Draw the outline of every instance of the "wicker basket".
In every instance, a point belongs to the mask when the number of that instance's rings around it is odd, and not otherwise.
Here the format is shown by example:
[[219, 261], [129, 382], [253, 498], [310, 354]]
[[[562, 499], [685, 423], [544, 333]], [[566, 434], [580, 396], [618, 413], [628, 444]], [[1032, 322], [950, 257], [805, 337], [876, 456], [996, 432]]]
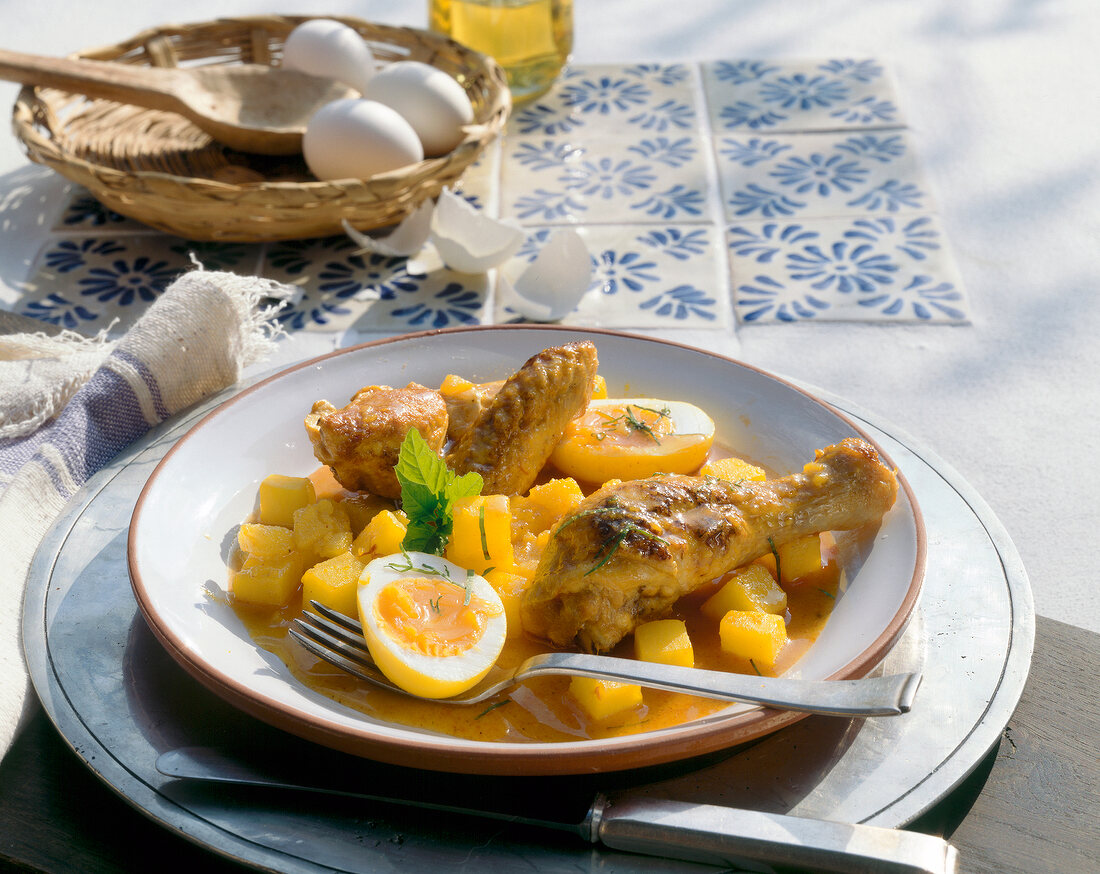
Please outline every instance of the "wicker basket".
[[[161, 230], [195, 240], [258, 241], [315, 237], [341, 232], [342, 219], [365, 231], [398, 223], [422, 201], [454, 182], [504, 126], [511, 104], [505, 76], [495, 61], [441, 36], [417, 29], [376, 25], [352, 18], [337, 18], [362, 34], [379, 61], [420, 60], [451, 73], [466, 90], [474, 107], [475, 123], [467, 137], [449, 154], [362, 181], [316, 181], [300, 156], [273, 158], [234, 152], [221, 146], [181, 116], [43, 88], [23, 88], [13, 108], [13, 130], [27, 148], [28, 157], [83, 185], [107, 207]], [[285, 36], [307, 16], [259, 16], [154, 28], [116, 45], [78, 53], [77, 57], [156, 66], [250, 63], [278, 64]]]

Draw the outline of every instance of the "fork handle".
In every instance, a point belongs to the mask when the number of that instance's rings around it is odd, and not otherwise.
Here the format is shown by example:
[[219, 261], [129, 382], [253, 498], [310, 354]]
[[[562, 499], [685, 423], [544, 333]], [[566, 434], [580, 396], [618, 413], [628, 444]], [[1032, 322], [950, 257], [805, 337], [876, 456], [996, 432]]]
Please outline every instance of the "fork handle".
[[775, 707], [779, 709], [839, 716], [879, 716], [898, 715], [909, 711], [921, 680], [921, 673], [908, 673], [854, 680], [825, 681], [755, 676], [666, 665], [594, 655], [557, 653], [532, 659], [522, 672], [525, 677], [541, 674], [569, 674], [630, 683], [710, 698]]

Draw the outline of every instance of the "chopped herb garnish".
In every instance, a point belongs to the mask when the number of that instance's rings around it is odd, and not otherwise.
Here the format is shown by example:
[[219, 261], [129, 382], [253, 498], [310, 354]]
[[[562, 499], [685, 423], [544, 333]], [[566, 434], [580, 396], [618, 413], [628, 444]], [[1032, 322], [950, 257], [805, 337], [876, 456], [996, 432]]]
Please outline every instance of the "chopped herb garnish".
[[782, 580], [780, 560], [780, 557], [773, 538], [769, 535], [768, 542], [771, 553], [774, 558], [776, 566], [776, 580]]
[[488, 549], [485, 518], [486, 511], [484, 501], [479, 506], [479, 527], [483, 557], [486, 561], [491, 557]]
[[429, 599], [429, 605], [432, 610], [437, 614], [441, 614], [441, 608], [440, 604], [441, 596], [434, 599], [436, 600]]
[[749, 661], [754, 670], [758, 676], [763, 676], [763, 675], [755, 663], [754, 659], [750, 658]]
[[439, 576], [450, 581], [450, 573], [448, 568], [444, 565], [437, 567], [424, 563], [417, 565], [413, 564], [411, 557], [403, 546], [402, 554], [404, 561], [402, 565], [395, 562], [388, 562], [386, 566], [395, 571], [405, 573], [412, 571]]
[[565, 520], [554, 532], [554, 536], [559, 535], [566, 527], [579, 520], [589, 516], [615, 514], [622, 526], [620, 530], [603, 541], [596, 553], [595, 558], [601, 559], [595, 565], [586, 572], [585, 576], [594, 572], [608, 562], [628, 535], [633, 533], [667, 545], [668, 541], [662, 537], [637, 524], [623, 517], [624, 510], [616, 506], [604, 506], [583, 511]]
[[410, 521], [402, 545], [403, 550], [425, 552], [441, 556], [452, 531], [454, 502], [459, 498], [477, 496], [483, 485], [482, 477], [474, 471], [458, 477], [448, 468], [444, 460], [430, 447], [414, 427], [409, 430], [401, 445], [395, 472], [401, 487], [401, 506]]
[[488, 706], [480, 713], [475, 718], [475, 720], [483, 717], [494, 710], [511, 702], [509, 697]]
[[824, 595], [831, 599], [835, 599], [835, 595], [831, 592], [823, 588], [819, 587], [818, 586], [818, 590]]

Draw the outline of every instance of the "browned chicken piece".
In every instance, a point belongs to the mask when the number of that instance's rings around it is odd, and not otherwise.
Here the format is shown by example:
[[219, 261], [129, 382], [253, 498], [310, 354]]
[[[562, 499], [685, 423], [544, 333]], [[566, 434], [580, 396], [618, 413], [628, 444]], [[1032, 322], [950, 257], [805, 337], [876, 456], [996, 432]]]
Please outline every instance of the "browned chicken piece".
[[533, 356], [509, 378], [479, 415], [472, 428], [461, 434], [447, 455], [447, 464], [458, 474], [476, 471], [485, 479], [482, 493], [512, 495], [526, 492], [535, 481], [570, 420], [585, 410], [590, 399], [598, 364], [595, 346], [590, 342], [584, 341], [546, 349]]
[[384, 386], [369, 386], [359, 390], [345, 407], [338, 409], [326, 400], [316, 401], [304, 421], [317, 460], [330, 467], [336, 480], [347, 489], [372, 493], [391, 498], [400, 497], [401, 488], [394, 472], [402, 442], [410, 429], [415, 427], [433, 450], [441, 453], [446, 437], [448, 419], [446, 406], [438, 392], [411, 382], [404, 390]]
[[770, 551], [771, 547], [808, 533], [856, 528], [878, 521], [895, 501], [898, 485], [894, 472], [883, 464], [872, 445], [852, 437], [818, 452], [801, 473], [763, 482], [747, 481], [735, 484], [708, 477], [666, 475], [605, 486], [581, 503], [574, 514], [559, 523], [548, 543], [522, 605], [523, 629], [563, 647], [575, 644], [592, 651], [608, 651], [640, 623], [662, 616], [679, 598], [707, 582]]
[[448, 410], [448, 440], [455, 441], [471, 429], [483, 411], [489, 404], [504, 384], [504, 379], [491, 382], [472, 385], [460, 392], [441, 392]]

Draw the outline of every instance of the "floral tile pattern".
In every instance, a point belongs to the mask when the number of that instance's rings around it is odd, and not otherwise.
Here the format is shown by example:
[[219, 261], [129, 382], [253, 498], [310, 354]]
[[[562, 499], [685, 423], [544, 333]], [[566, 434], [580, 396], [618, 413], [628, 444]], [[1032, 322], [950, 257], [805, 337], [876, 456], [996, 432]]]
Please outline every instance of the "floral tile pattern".
[[820, 220], [816, 222], [778, 221], [735, 224], [728, 229], [734, 307], [743, 324], [805, 320], [832, 321], [955, 322], [966, 320], [966, 307], [959, 278], [947, 252], [946, 241], [938, 221], [928, 215]]
[[489, 285], [487, 277], [460, 276], [439, 268], [422, 275], [410, 271], [407, 258], [359, 252], [355, 243], [345, 236], [314, 240], [273, 243], [266, 253], [263, 276], [300, 288], [302, 298], [280, 312], [279, 321], [290, 332], [308, 330], [406, 331], [479, 324], [483, 322]]
[[523, 139], [516, 141], [505, 140], [501, 184], [501, 216], [533, 224], [562, 223], [711, 222], [713, 214], [710, 191], [707, 148], [698, 135], [670, 137], [661, 135], [624, 142], [610, 138], [587, 138], [580, 144], [566, 138]]
[[[576, 309], [561, 322], [568, 325], [631, 328], [730, 328], [730, 313], [727, 296], [714, 291], [723, 287], [721, 237], [712, 226], [633, 225], [606, 225], [577, 227], [592, 257], [592, 283]], [[551, 231], [550, 227], [533, 230], [526, 245], [516, 254], [514, 262], [502, 268], [508, 276], [517, 274], [525, 262], [530, 262]], [[498, 300], [495, 319], [499, 322], [520, 321], [506, 303]]]
[[460, 195], [490, 215], [520, 224], [527, 242], [506, 265], [477, 277], [446, 270], [428, 249], [411, 259], [363, 253], [345, 236], [259, 245], [190, 242], [165, 235], [107, 209], [78, 186], [56, 218], [16, 307], [18, 311], [78, 331], [125, 330], [174, 278], [197, 262], [210, 269], [255, 273], [295, 286], [301, 293], [279, 316], [287, 331], [327, 334], [394, 332], [520, 320], [499, 291], [498, 274], [515, 277], [557, 226], [570, 225], [582, 236], [592, 259], [592, 285], [564, 324], [643, 330], [698, 329], [728, 333], [764, 324], [839, 321], [946, 324], [967, 323], [969, 306], [890, 74], [876, 59], [718, 60], [702, 64], [595, 64], [568, 68], [552, 91], [514, 111], [500, 140], [492, 144], [454, 186]]
[[710, 123], [716, 134], [733, 131], [794, 132], [888, 128], [904, 126], [892, 80], [881, 63], [873, 59], [832, 59], [823, 61], [779, 62], [760, 60], [721, 61], [704, 65], [704, 83], [708, 100]]
[[930, 191], [917, 164], [913, 142], [905, 131], [886, 132], [783, 134], [772, 136], [720, 136], [715, 143], [725, 216], [729, 220], [760, 218], [882, 214], [930, 211], [931, 203]]

